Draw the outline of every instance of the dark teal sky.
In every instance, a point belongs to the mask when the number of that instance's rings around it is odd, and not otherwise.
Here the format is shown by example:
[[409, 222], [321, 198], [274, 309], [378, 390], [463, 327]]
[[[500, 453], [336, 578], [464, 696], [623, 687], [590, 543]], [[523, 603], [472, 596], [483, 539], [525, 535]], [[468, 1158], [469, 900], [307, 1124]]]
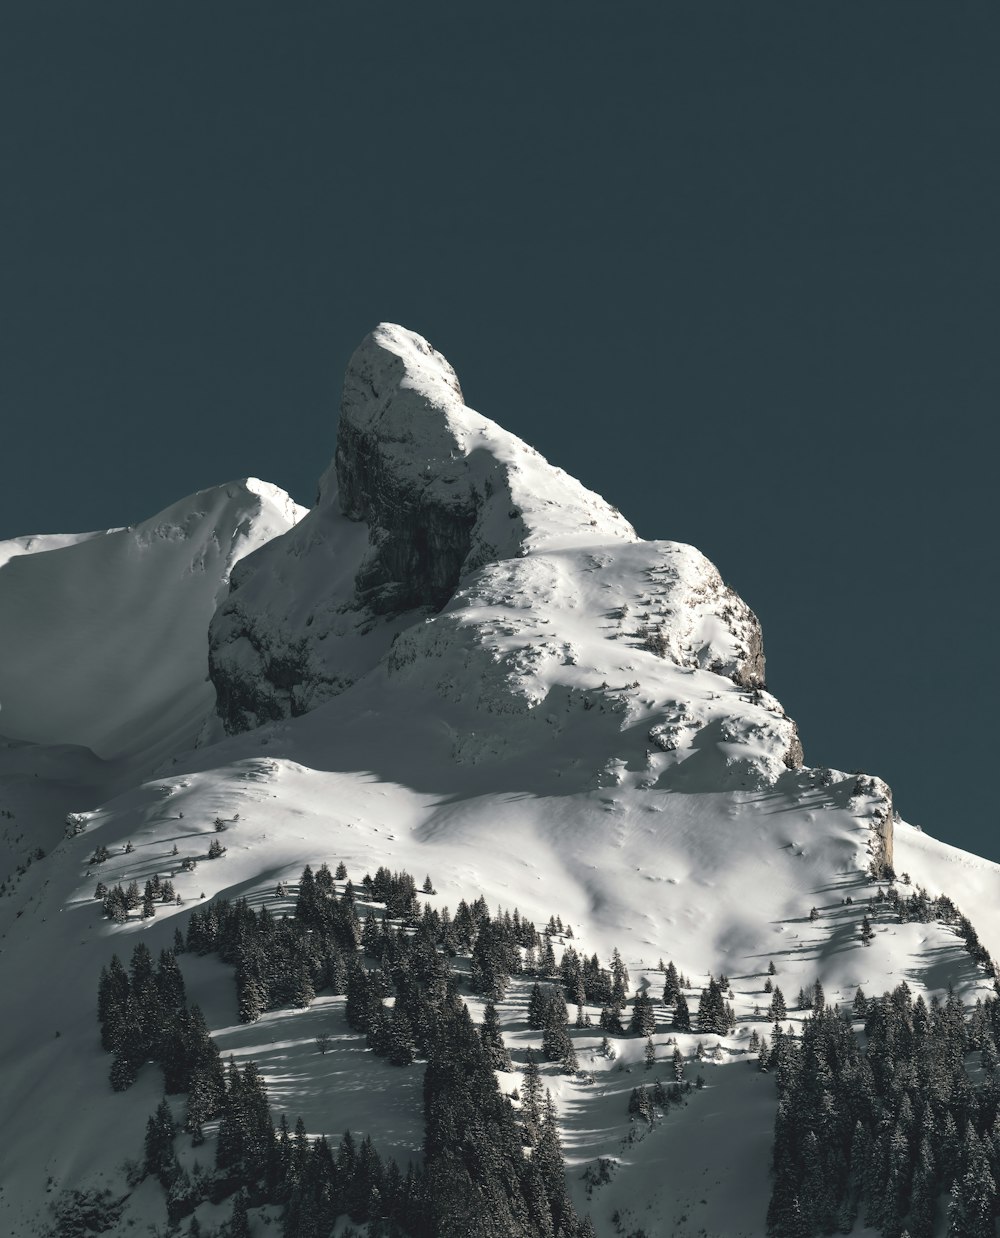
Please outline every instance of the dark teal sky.
[[771, 687], [800, 722], [808, 761], [879, 772], [893, 784], [902, 814], [949, 840], [1000, 860], [995, 801], [997, 728], [996, 414], [1000, 392], [1000, 11], [988, 4], [358, 3], [58, 3], [10, 0], [0, 8], [0, 421], [3, 431], [0, 537], [132, 523], [195, 489], [250, 473], [278, 483], [307, 504], [333, 449], [340, 380], [350, 351], [377, 320], [396, 320], [425, 335], [456, 365], [468, 400], [617, 504], [644, 535], [690, 541], [703, 549], [763, 618]]

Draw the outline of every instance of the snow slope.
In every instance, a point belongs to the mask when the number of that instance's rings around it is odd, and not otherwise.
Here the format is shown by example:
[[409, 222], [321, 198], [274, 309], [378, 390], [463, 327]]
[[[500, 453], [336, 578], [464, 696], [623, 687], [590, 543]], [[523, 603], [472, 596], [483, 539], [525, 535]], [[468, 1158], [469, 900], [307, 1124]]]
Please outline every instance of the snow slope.
[[[763, 1235], [775, 1094], [773, 1082], [748, 1065], [751, 1030], [769, 1031], [764, 986], [769, 960], [788, 999], [819, 978], [833, 1003], [898, 985], [942, 994], [951, 983], [968, 1001], [992, 988], [951, 928], [894, 921], [883, 907], [872, 914], [876, 939], [863, 948], [859, 928], [873, 890], [868, 866], [893, 840], [896, 870], [955, 901], [1000, 956], [1000, 868], [895, 822], [885, 785], [832, 769], [804, 767], [795, 725], [765, 688], [758, 621], [697, 550], [674, 542], [643, 542], [601, 502], [461, 402], [453, 370], [420, 338], [384, 325], [360, 347], [345, 384], [350, 426], [314, 510], [280, 532], [237, 567], [211, 627], [217, 678], [255, 688], [264, 726], [244, 697], [230, 735], [192, 749], [179, 741], [203, 715], [207, 612], [197, 641], [193, 605], [183, 605], [185, 641], [159, 647], [124, 605], [117, 634], [143, 643], [129, 678], [110, 686], [111, 722], [71, 710], [31, 641], [26, 609], [10, 635], [26, 643], [45, 702], [23, 713], [39, 740], [75, 738], [105, 754], [129, 750], [126, 731], [170, 759], [110, 783], [84, 749], [20, 743], [0, 747], [0, 807], [13, 855], [37, 835], [46, 853], [15, 877], [0, 899], [0, 986], [21, 1017], [0, 1023], [0, 1059], [19, 1063], [0, 1080], [6, 1114], [19, 1137], [2, 1148], [0, 1232], [37, 1233], [51, 1196], [67, 1187], [105, 1182], [124, 1195], [123, 1160], [138, 1155], [146, 1119], [160, 1099], [160, 1072], [148, 1065], [129, 1092], [111, 1093], [95, 1015], [96, 978], [112, 952], [165, 948], [194, 905], [218, 895], [290, 911], [303, 866], [344, 861], [354, 881], [383, 864], [433, 878], [436, 907], [479, 897], [543, 923], [559, 914], [581, 952], [621, 950], [636, 985], [662, 991], [661, 957], [692, 977], [691, 1006], [711, 973], [730, 976], [738, 1025], [733, 1036], [706, 1038], [711, 1059], [696, 1067], [697, 1034], [672, 1033], [658, 1011], [655, 1070], [644, 1072], [640, 1039], [620, 1039], [614, 1061], [599, 1054], [596, 1028], [571, 1030], [583, 1073], [573, 1078], [542, 1068], [559, 1110], [572, 1194], [603, 1238], [643, 1225], [649, 1235]], [[225, 1053], [260, 1063], [275, 1114], [302, 1115], [309, 1133], [369, 1132], [384, 1154], [418, 1157], [422, 1138], [421, 1066], [390, 1068], [347, 1029], [339, 996], [239, 1025], [231, 968], [183, 955], [186, 981]], [[669, 1081], [673, 1038], [708, 1085], [650, 1129], [628, 1123], [627, 1096], [638, 1082]], [[432, 517], [441, 539], [413, 571], [428, 588], [452, 573], [448, 596], [394, 609], [393, 571], [414, 549], [395, 523], [393, 503]], [[154, 920], [116, 926], [101, 918], [95, 882], [144, 881], [154, 874], [171, 877], [184, 903], [162, 907]], [[124, 581], [126, 560], [161, 601], [185, 581], [190, 536], [154, 537], [155, 564], [123, 545], [103, 581]], [[114, 534], [36, 554], [39, 597], [70, 597], [85, 573], [70, 556], [107, 543]], [[517, 1067], [539, 1036], [526, 1027], [527, 979], [516, 980], [498, 1012]], [[148, 1182], [132, 1193], [119, 1233], [165, 1223], [162, 1195]], [[233, 561], [213, 556], [197, 603], [210, 613]], [[77, 661], [112, 648], [95, 620], [75, 646]], [[280, 689], [274, 663], [294, 647], [303, 678]], [[184, 727], [170, 721], [163, 679], [184, 686]], [[216, 816], [230, 820], [223, 859], [204, 860]], [[217, 509], [202, 499], [203, 521], [149, 521], [199, 530], [203, 545]], [[608, 1157], [610, 1181], [589, 1193], [581, 1173]], [[212, 1132], [204, 1148], [180, 1147], [186, 1164], [212, 1162]], [[62, 814], [72, 807], [82, 830], [63, 837]], [[203, 1205], [199, 1219], [214, 1225], [227, 1210]], [[329, 1054], [315, 1052], [318, 1031], [334, 1038]], [[99, 869], [89, 862], [100, 845], [111, 853]]]
[[207, 624], [235, 564], [245, 555], [293, 526], [305, 512], [276, 487], [250, 478], [194, 494], [134, 527], [87, 535], [22, 538], [0, 545], [0, 646], [17, 654], [0, 664], [0, 731], [12, 738], [48, 743], [61, 742], [87, 746], [106, 759], [170, 751], [193, 741], [215, 701], [207, 678]]

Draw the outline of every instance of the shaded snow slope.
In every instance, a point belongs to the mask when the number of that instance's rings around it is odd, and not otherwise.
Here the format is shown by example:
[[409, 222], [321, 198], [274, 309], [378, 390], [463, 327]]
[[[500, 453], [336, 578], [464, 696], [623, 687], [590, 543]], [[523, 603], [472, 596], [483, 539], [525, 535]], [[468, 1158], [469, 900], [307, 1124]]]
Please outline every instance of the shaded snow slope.
[[76, 545], [90, 540], [104, 537], [122, 531], [118, 528], [79, 534], [26, 535], [0, 542], [0, 569], [13, 559], [28, 554], [36, 554]]
[[106, 759], [191, 743], [212, 706], [212, 686], [206, 682], [208, 622], [233, 567], [241, 557], [292, 526], [303, 512], [277, 487], [252, 479], [200, 491], [134, 527], [75, 537], [21, 538], [0, 548], [0, 645], [7, 652], [0, 667], [0, 732], [16, 739], [85, 745]]
[[234, 733], [285, 716], [301, 714], [348, 687], [376, 663], [397, 633], [421, 614], [443, 607], [459, 583], [484, 565], [522, 555], [580, 545], [625, 544], [637, 540], [633, 529], [617, 511], [511, 434], [465, 405], [453, 368], [423, 338], [392, 324], [382, 324], [363, 341], [351, 359], [345, 379], [335, 458], [321, 480], [317, 505], [292, 533], [248, 559], [234, 575], [230, 593], [212, 623], [211, 670], [225, 727]]

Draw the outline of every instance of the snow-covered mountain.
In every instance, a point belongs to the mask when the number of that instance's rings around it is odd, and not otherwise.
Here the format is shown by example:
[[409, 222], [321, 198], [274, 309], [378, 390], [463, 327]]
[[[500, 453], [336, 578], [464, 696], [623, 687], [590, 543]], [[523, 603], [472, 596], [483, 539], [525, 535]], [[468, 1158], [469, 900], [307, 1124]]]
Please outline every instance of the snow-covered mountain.
[[[0, 897], [0, 982], [13, 1012], [2, 1027], [4, 1109], [17, 1136], [5, 1146], [0, 1231], [41, 1234], [68, 1191], [107, 1188], [123, 1205], [109, 1233], [167, 1232], [166, 1196], [157, 1181], [127, 1172], [165, 1085], [159, 1068], [147, 1063], [127, 1090], [112, 1091], [94, 1008], [100, 968], [145, 941], [155, 957], [215, 897], [292, 912], [303, 866], [344, 863], [355, 884], [381, 867], [432, 877], [434, 908], [482, 899], [543, 925], [556, 915], [564, 928], [547, 941], [605, 961], [619, 948], [637, 990], [658, 998], [649, 1072], [643, 1037], [620, 1036], [607, 1056], [598, 1026], [571, 1028], [579, 1073], [542, 1067], [556, 1106], [571, 1198], [599, 1235], [764, 1235], [776, 1096], [772, 1077], [749, 1068], [751, 1037], [769, 1029], [769, 962], [786, 998], [820, 980], [830, 1004], [908, 984], [929, 997], [953, 986], [967, 1003], [992, 994], [993, 974], [940, 919], [899, 921], [867, 901], [891, 870], [960, 906], [988, 950], [1000, 951], [1000, 867], [939, 843], [895, 818], [889, 787], [876, 777], [806, 766], [796, 726], [766, 688], [758, 619], [694, 547], [641, 540], [619, 513], [495, 423], [466, 407], [452, 367], [418, 335], [385, 323], [363, 341], [348, 366], [335, 455], [308, 514], [266, 483], [242, 482], [194, 495], [134, 529], [64, 538], [24, 538], [0, 548], [0, 630], [7, 655], [0, 676], [0, 811], [10, 870]], [[306, 1009], [277, 1008], [241, 1023], [232, 968], [211, 954], [179, 956], [185, 982], [223, 1054], [259, 1065], [274, 1115], [302, 1116], [308, 1135], [362, 1133], [403, 1166], [423, 1149], [422, 1063], [393, 1067], [344, 1022], [344, 997], [320, 991]], [[691, 980], [690, 997], [724, 973], [736, 1023], [729, 1035], [679, 1030], [660, 998], [663, 958]], [[629, 1122], [631, 1089], [669, 1072], [675, 1046], [692, 1068], [699, 1039], [713, 1052], [699, 1066], [707, 1085], [652, 1124]], [[532, 976], [514, 976], [496, 1010], [516, 1071], [497, 1075], [503, 1093], [522, 1085], [527, 1051], [541, 1041], [525, 1018]], [[170, 880], [180, 901], [158, 903], [154, 917], [105, 918], [94, 886]], [[218, 1133], [208, 1122], [203, 1144], [176, 1137], [181, 1167], [211, 1166]], [[231, 1216], [231, 1198], [203, 1200], [193, 1214], [206, 1229]], [[250, 1208], [252, 1233], [265, 1234], [278, 1209]], [[477, 1021], [487, 998], [464, 985], [460, 992]], [[207, 847], [223, 835], [226, 853], [208, 862]], [[875, 940], [861, 939], [867, 913]]]
[[211, 488], [185, 498], [137, 526], [75, 536], [26, 537], [0, 544], [0, 643], [8, 653], [0, 667], [0, 731], [8, 737], [39, 743], [63, 742], [87, 746], [104, 759], [187, 747], [213, 709], [214, 695], [207, 681], [205, 629], [238, 561], [294, 525], [306, 512], [277, 487], [252, 478]]

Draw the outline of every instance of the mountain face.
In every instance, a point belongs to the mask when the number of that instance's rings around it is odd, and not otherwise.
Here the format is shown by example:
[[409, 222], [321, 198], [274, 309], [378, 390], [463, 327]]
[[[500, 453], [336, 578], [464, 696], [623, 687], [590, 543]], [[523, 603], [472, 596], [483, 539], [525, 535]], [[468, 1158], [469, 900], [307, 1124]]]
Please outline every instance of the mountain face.
[[[335, 1163], [353, 1166], [365, 1135], [383, 1158], [424, 1164], [434, 1205], [393, 1216], [403, 1235], [586, 1235], [624, 1235], [768, 1234], [773, 1135], [787, 1060], [771, 1074], [755, 1069], [761, 1032], [772, 1037], [773, 985], [789, 1000], [778, 1034], [812, 1034], [794, 994], [820, 983], [832, 1008], [906, 984], [923, 997], [991, 998], [1000, 868], [941, 844], [898, 819], [881, 778], [806, 765], [796, 726], [766, 687], [759, 621], [693, 546], [639, 539], [620, 513], [465, 403], [454, 370], [421, 336], [384, 323], [360, 344], [347, 371], [335, 454], [308, 513], [264, 482], [237, 483], [194, 495], [134, 529], [5, 543], [0, 563], [0, 630], [4, 637], [0, 758], [0, 985], [17, 1017], [3, 1022], [1, 1091], [10, 1129], [0, 1203], [2, 1233], [185, 1233], [193, 1216], [206, 1234], [226, 1225], [250, 1234], [329, 1235], [333, 1221], [289, 1169], [254, 1173], [248, 1123], [259, 1075], [274, 1119], [303, 1117], [299, 1153], [319, 1175], [326, 1155], [317, 1137], [356, 1136]], [[442, 998], [445, 969], [476, 1026], [493, 1017], [512, 1061], [475, 1077], [468, 1028]], [[386, 1176], [376, 1197], [337, 1196], [355, 1223], [374, 1227], [403, 1188]], [[418, 976], [438, 994], [433, 1026], [457, 1019], [456, 1044], [443, 1059], [424, 1028]], [[130, 1002], [110, 1021], [107, 974], [95, 1009], [99, 978], [115, 953], [131, 968]], [[251, 1075], [206, 1099], [215, 1049]], [[622, 1019], [648, 997], [642, 1032], [614, 1026], [611, 972], [623, 988]], [[644, 1118], [638, 1089], [700, 1084]], [[534, 984], [571, 1008], [543, 1030], [532, 1010]], [[692, 1013], [688, 1028], [665, 985], [664, 959], [674, 964]], [[178, 978], [203, 1017], [162, 1014]], [[457, 1103], [479, 1105], [442, 1118], [459, 1060], [467, 1070]], [[531, 1114], [533, 1053], [552, 1107]], [[492, 1164], [524, 1179], [490, 1195]], [[716, 985], [732, 1016], [696, 1010]], [[428, 880], [415, 913], [404, 874]], [[465, 1137], [478, 1179], [448, 1141]], [[422, 932], [441, 946], [413, 960]], [[505, 977], [488, 946], [505, 940]]]
[[[210, 628], [210, 672], [217, 691], [220, 716], [231, 733], [306, 711], [347, 688], [375, 665], [395, 638], [419, 619], [444, 610], [466, 584], [491, 596], [509, 590], [510, 581], [486, 583], [497, 563], [562, 554], [567, 564], [582, 547], [638, 545], [639, 539], [620, 514], [516, 438], [465, 405], [455, 371], [424, 339], [393, 324], [383, 324], [364, 340], [351, 359], [345, 381], [335, 458], [321, 480], [317, 505], [288, 536], [276, 538], [242, 563]], [[716, 651], [705, 632], [691, 658], [737, 676], [747, 688], [763, 682], [763, 653], [757, 619], [706, 564], [698, 583], [716, 603], [713, 622], [732, 636], [732, 646]], [[634, 571], [648, 570], [637, 559]]]

